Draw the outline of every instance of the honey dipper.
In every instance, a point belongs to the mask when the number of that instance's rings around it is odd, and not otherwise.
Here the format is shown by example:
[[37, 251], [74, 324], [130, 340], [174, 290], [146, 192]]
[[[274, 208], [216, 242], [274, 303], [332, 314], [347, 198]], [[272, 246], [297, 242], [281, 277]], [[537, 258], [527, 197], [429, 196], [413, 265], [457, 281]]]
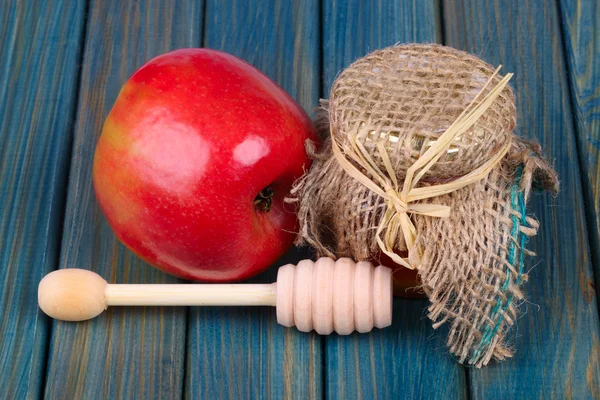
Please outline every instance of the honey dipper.
[[67, 321], [82, 321], [96, 317], [109, 306], [276, 306], [277, 323], [287, 327], [296, 326], [300, 331], [308, 332], [314, 329], [318, 334], [327, 335], [334, 331], [343, 336], [355, 331], [368, 332], [374, 327], [383, 328], [392, 324], [392, 287], [391, 270], [383, 266], [374, 267], [370, 262], [355, 262], [348, 258], [342, 258], [337, 261], [324, 257], [316, 261], [302, 260], [296, 266], [289, 264], [279, 268], [276, 283], [268, 284], [109, 284], [101, 277], [92, 271], [80, 269], [64, 269], [51, 272], [41, 280], [38, 290], [38, 302], [41, 309], [52, 318]]

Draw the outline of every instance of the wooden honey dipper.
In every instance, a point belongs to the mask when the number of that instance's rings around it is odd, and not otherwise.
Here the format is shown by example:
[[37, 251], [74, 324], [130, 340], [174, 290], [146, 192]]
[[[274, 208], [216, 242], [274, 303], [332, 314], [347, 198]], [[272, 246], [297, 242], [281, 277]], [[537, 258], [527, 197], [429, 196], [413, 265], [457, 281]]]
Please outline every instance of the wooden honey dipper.
[[52, 272], [43, 278], [38, 287], [38, 302], [41, 309], [52, 318], [68, 321], [82, 321], [96, 317], [110, 306], [276, 306], [277, 322], [287, 327], [296, 326], [300, 331], [308, 332], [314, 329], [317, 333], [325, 335], [334, 331], [341, 335], [347, 335], [354, 331], [367, 332], [374, 327], [383, 328], [392, 324], [392, 283], [391, 270], [383, 266], [374, 267], [370, 262], [355, 262], [348, 258], [341, 258], [336, 261], [324, 257], [316, 261], [302, 260], [296, 266], [289, 264], [279, 268], [276, 283], [268, 284], [109, 284], [101, 277], [92, 271], [79, 269], [65, 269]]

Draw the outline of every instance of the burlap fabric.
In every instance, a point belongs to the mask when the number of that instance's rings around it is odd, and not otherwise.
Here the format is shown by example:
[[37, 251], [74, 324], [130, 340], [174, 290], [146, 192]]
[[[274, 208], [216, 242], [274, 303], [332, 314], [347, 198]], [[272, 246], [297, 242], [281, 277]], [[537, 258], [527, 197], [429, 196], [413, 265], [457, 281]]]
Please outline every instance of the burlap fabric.
[[[415, 247], [409, 250], [400, 235], [393, 251], [407, 257], [418, 271], [425, 291], [431, 302], [428, 310], [435, 329], [448, 322], [449, 330], [447, 342], [449, 349], [460, 361], [480, 367], [493, 358], [501, 360], [511, 355], [506, 338], [507, 331], [514, 324], [523, 295], [520, 285], [528, 279], [524, 269], [525, 244], [528, 237], [536, 234], [538, 223], [526, 215], [525, 205], [532, 186], [557, 191], [558, 183], [554, 170], [540, 157], [540, 147], [513, 136], [516, 114], [514, 94], [508, 86], [477, 122], [465, 133], [454, 140], [451, 147], [421, 179], [419, 186], [440, 184], [467, 174], [487, 161], [502, 146], [511, 141], [510, 151], [483, 180], [446, 195], [423, 201], [450, 206], [452, 211], [448, 219], [418, 215], [409, 216], [417, 229]], [[333, 156], [331, 137], [343, 144], [348, 134], [360, 130], [368, 132], [362, 144], [368, 149], [374, 149], [378, 141], [384, 143], [399, 181], [406, 176], [406, 171], [454, 121], [480, 91], [495, 69], [475, 56], [444, 46], [410, 44], [378, 50], [355, 62], [338, 76], [332, 87], [329, 102], [322, 101], [316, 124], [324, 139], [320, 150], [309, 149], [314, 159], [313, 167], [296, 185], [291, 200], [299, 202], [300, 229], [298, 243], [313, 245], [319, 255], [338, 257], [346, 256], [359, 260], [376, 260], [381, 253], [375, 238], [375, 232], [387, 206], [384, 200], [345, 172]], [[373, 157], [379, 168], [385, 168], [374, 150]]]

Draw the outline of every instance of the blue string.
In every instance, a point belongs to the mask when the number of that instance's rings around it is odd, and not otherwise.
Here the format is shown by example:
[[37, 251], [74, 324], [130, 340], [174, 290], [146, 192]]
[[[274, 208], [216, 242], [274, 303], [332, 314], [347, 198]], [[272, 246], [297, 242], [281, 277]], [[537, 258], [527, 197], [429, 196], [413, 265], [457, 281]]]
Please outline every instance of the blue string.
[[[517, 251], [520, 249], [518, 257], [518, 274], [515, 281], [515, 285], [519, 285], [522, 278], [525, 260], [525, 253], [523, 250], [526, 244], [527, 236], [519, 230], [520, 226], [526, 226], [526, 210], [523, 192], [521, 191], [520, 187], [523, 169], [523, 165], [517, 169], [515, 179], [511, 187], [511, 208], [518, 211], [520, 215], [520, 219], [515, 215], [511, 215], [512, 224], [511, 237], [516, 238], [518, 235], [519, 249], [516, 245], [514, 241], [510, 241], [507, 260], [509, 264], [514, 266], [517, 256]], [[509, 293], [506, 297], [506, 303], [504, 303], [501, 296], [498, 296], [496, 303], [490, 314], [490, 319], [494, 320], [502, 308], [502, 312], [497, 319], [493, 328], [487, 323], [484, 329], [482, 338], [478, 347], [471, 357], [470, 362], [475, 363], [483, 350], [488, 346], [502, 324], [504, 313], [510, 305], [513, 299], [513, 294]], [[503, 292], [507, 290], [509, 286], [511, 277], [511, 269], [506, 269], [506, 279], [501, 288]]]

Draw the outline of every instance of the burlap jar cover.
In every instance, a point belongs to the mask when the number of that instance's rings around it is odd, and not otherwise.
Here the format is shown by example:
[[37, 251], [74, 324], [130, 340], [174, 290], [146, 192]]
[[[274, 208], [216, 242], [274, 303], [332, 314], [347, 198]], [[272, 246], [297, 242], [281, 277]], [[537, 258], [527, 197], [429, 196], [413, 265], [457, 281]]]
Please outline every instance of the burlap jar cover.
[[313, 166], [296, 185], [289, 200], [299, 202], [300, 229], [298, 243], [312, 245], [320, 256], [349, 257], [359, 260], [374, 260], [384, 252], [400, 264], [417, 270], [430, 303], [428, 314], [435, 328], [449, 322], [447, 345], [460, 361], [480, 367], [493, 358], [501, 360], [512, 355], [504, 336], [517, 318], [518, 305], [523, 299], [520, 285], [528, 279], [523, 269], [527, 238], [536, 234], [539, 223], [526, 215], [525, 206], [532, 186], [555, 191], [559, 188], [556, 174], [540, 156], [540, 147], [513, 135], [516, 119], [515, 97], [507, 82], [510, 76], [500, 77], [495, 69], [475, 56], [445, 46], [410, 44], [378, 50], [355, 62], [339, 74], [332, 87], [329, 101], [322, 101], [316, 123], [324, 141], [320, 150], [309, 149], [314, 159]]

